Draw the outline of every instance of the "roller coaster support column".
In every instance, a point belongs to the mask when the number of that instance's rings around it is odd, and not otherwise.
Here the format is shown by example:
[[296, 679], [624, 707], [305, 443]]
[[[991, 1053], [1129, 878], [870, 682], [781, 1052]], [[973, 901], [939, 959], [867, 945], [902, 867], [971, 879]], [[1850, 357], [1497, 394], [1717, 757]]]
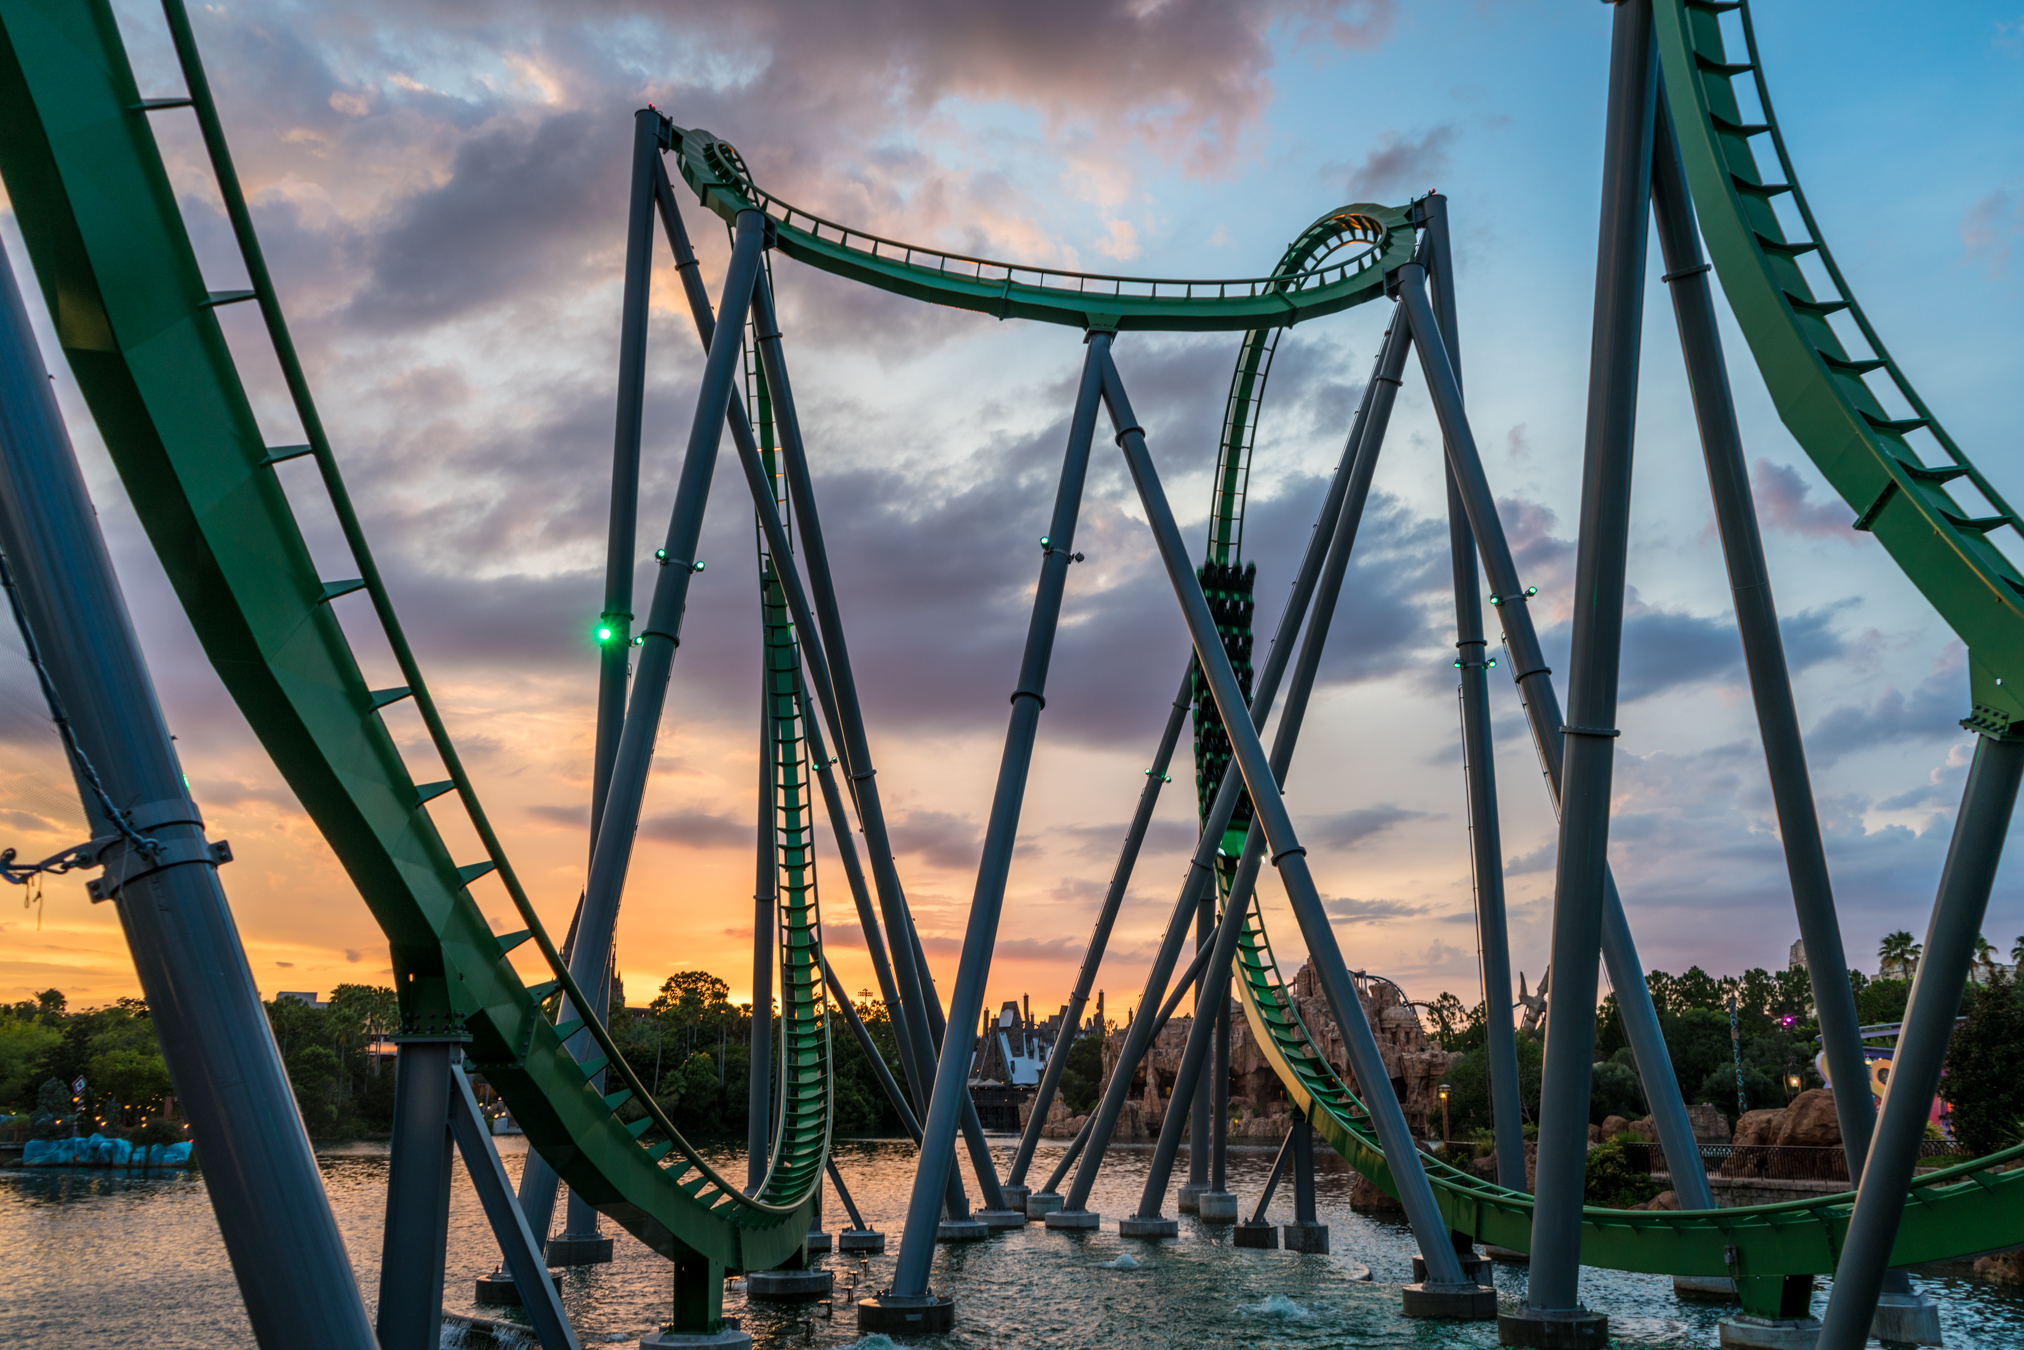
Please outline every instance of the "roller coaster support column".
[[[854, 839], [821, 737], [806, 686], [802, 693], [804, 719], [809, 729], [811, 755], [882, 996], [898, 1030], [903, 1071], [911, 1077], [911, 1045], [903, 1033], [906, 1022], [882, 935], [872, 911]], [[707, 353], [715, 328], [716, 319], [663, 162], [657, 155], [652, 165], [655, 200], [691, 313], [694, 327]], [[726, 416], [770, 555], [791, 558], [791, 547], [741, 394], [734, 388]], [[813, 684], [827, 694], [832, 688], [817, 628], [798, 574], [791, 566], [776, 572], [786, 595], [797, 638]], [[842, 743], [833, 700], [825, 697], [823, 709], [833, 736]]]
[[748, 1108], [748, 1165], [747, 1194], [756, 1194], [765, 1180], [771, 1139], [773, 1042], [772, 1014], [774, 965], [773, 934], [777, 925], [778, 881], [775, 824], [777, 806], [774, 761], [777, 747], [773, 733], [772, 692], [769, 686], [762, 691], [755, 880]]
[[[1394, 274], [1401, 305], [1411, 320], [1428, 386], [1442, 429], [1446, 451], [1467, 510], [1514, 667], [1514, 677], [1557, 810], [1563, 765], [1560, 749], [1562, 721], [1557, 694], [1526, 603], [1529, 589], [1522, 586], [1495, 505], [1424, 288], [1423, 270], [1411, 263]], [[1614, 882], [1606, 882], [1603, 952], [1662, 1148], [1668, 1158], [1699, 1158], [1699, 1152]], [[1715, 1209], [1705, 1172], [1688, 1166], [1672, 1174], [1684, 1209]]]
[[[1381, 390], [1372, 400], [1344, 509], [1337, 515], [1293, 668], [1269, 760], [1276, 791], [1282, 791], [1335, 613], [1369, 487], [1381, 450], [1397, 384], [1395, 373], [1387, 382], [1382, 373], [1371, 384]], [[1227, 1008], [1231, 965], [1253, 895], [1265, 841], [1261, 830], [1251, 829], [1246, 840], [1197, 993], [1195, 1018], [1172, 1086], [1173, 1102], [1193, 1100], [1217, 1035], [1219, 1017], [1200, 1015], [1204, 1008]], [[1119, 1223], [1122, 1236], [1151, 1237], [1177, 1236], [1177, 1223], [1160, 1215], [1185, 1118], [1179, 1110], [1168, 1111], [1136, 1212]], [[1401, 366], [1404, 358], [1403, 344], [1388, 344], [1387, 350]]]
[[[654, 170], [659, 161], [660, 115], [649, 108], [635, 114], [635, 135], [622, 312], [604, 604], [601, 620], [600, 663], [590, 825], [593, 851], [624, 718], [632, 648], [631, 633], [638, 505], [638, 486], [653, 242]], [[559, 1266], [610, 1261], [613, 1243], [599, 1236], [596, 1209], [572, 1193], [563, 1232], [550, 1253]], [[538, 1154], [529, 1153], [520, 1188], [522, 1202], [546, 1235], [558, 1179]], [[570, 955], [587, 942], [609, 958], [612, 934], [582, 931], [583, 903], [581, 896], [571, 927]], [[565, 1003], [560, 1020], [579, 1015]], [[608, 1018], [607, 1008], [584, 1014]], [[594, 1083], [602, 1091], [603, 1074]]]
[[[1186, 1116], [1189, 1139], [1189, 1181], [1179, 1191], [1176, 1208], [1185, 1213], [1198, 1212], [1198, 1197], [1208, 1189], [1209, 1136], [1212, 1115], [1211, 1086], [1206, 1076], [1197, 1075], [1191, 1091], [1184, 1093], [1176, 1088], [1171, 1099], [1176, 1107], [1168, 1112], [1170, 1117], [1184, 1114], [1177, 1109], [1182, 1101], [1189, 1103]], [[1198, 954], [1209, 951], [1214, 946], [1216, 927], [1216, 887], [1204, 888], [1198, 899], [1195, 920], [1195, 947]], [[1202, 986], [1198, 985], [1194, 1005], [1194, 1023], [1213, 1022], [1212, 1006]]]
[[[1498, 1180], [1506, 1189], [1525, 1190], [1526, 1174], [1514, 1026], [1509, 1010], [1511, 977], [1492, 729], [1488, 698], [1488, 655], [1483, 626], [1476, 543], [1451, 463], [1445, 468], [1450, 528], [1451, 562], [1456, 610], [1460, 710], [1482, 982], [1485, 996], [1486, 1038]], [[1445, 197], [1434, 193], [1417, 204], [1430, 243], [1427, 253], [1434, 311], [1460, 394], [1461, 379], [1452, 258]]]
[[126, 815], [125, 829], [117, 828], [80, 765], [74, 761], [86, 818], [105, 850], [106, 873], [95, 885], [112, 896], [178, 1099], [208, 1152], [232, 1165], [206, 1170], [205, 1183], [257, 1343], [265, 1350], [375, 1350], [374, 1336], [217, 874], [221, 846], [208, 845], [180, 768], [7, 259], [0, 253], [0, 561], [25, 641], [35, 640], [54, 717], [67, 714], [77, 750], [94, 768], [110, 806]]
[[[1095, 329], [1086, 336], [1087, 351], [1054, 508], [1042, 546], [1041, 569], [1003, 753], [933, 1091], [923, 1129], [923, 1144], [893, 1288], [898, 1299], [911, 1300], [925, 1296], [932, 1249], [928, 1233], [960, 1116], [973, 1054], [968, 1028], [978, 1022], [1005, 892], [1069, 566], [1080, 558], [1073, 547], [1100, 398], [1100, 373], [1113, 335]], [[860, 1304], [860, 1325], [866, 1325], [865, 1304]]]
[[1143, 786], [1137, 808], [1123, 844], [1056, 1041], [1044, 1071], [1005, 1188], [1010, 1202], [1024, 1213], [1026, 1196], [1025, 1177], [1049, 1112], [1105, 952], [1108, 941], [1158, 801], [1190, 704], [1192, 665], [1184, 674]]
[[[917, 1106], [925, 1110], [930, 1084], [929, 1066], [936, 1062], [935, 1035], [939, 1011], [896, 872], [841, 624], [794, 398], [783, 351], [776, 307], [767, 276], [760, 274], [755, 298], [759, 352], [773, 410], [793, 508], [798, 515], [803, 553], [815, 595], [814, 620], [820, 628], [819, 643], [803, 642], [823, 652], [829, 681], [825, 701], [837, 710], [844, 763], [856, 786], [857, 804], [882, 908], [905, 1015], [894, 1027], [913, 1045], [911, 1061], [903, 1054]], [[1003, 1212], [1005, 1207], [975, 1108], [964, 1090], [961, 1126], [988, 1212]], [[968, 1207], [958, 1173], [951, 1171], [947, 1200], [952, 1218], [967, 1219]], [[794, 611], [798, 628], [805, 633], [806, 601], [799, 601]], [[770, 511], [778, 519], [768, 484], [762, 521]], [[789, 589], [790, 597], [800, 594], [798, 579]], [[792, 573], [791, 565], [781, 573], [784, 584]]]
[[1233, 1232], [1233, 1246], [1240, 1248], [1273, 1249], [1279, 1247], [1279, 1233], [1267, 1220], [1270, 1204], [1291, 1158], [1294, 1146], [1294, 1131], [1289, 1129], [1261, 1191], [1259, 1200], [1250, 1219], [1238, 1225]]
[[[1349, 977], [1336, 938], [1217, 629], [1115, 365], [1107, 359], [1103, 363], [1104, 397], [1119, 441], [1190, 632], [1198, 660], [1231, 738], [1232, 752], [1299, 924], [1314, 966], [1344, 1040], [1408, 1217], [1428, 1261], [1430, 1280], [1418, 1290], [1428, 1303], [1440, 1303], [1439, 1316], [1487, 1316], [1495, 1312], [1495, 1292], [1464, 1281], [1431, 1187], [1361, 1003]], [[1407, 1289], [1407, 1312], [1420, 1311], [1412, 1288]]]
[[1292, 1114], [1290, 1140], [1293, 1152], [1295, 1213], [1293, 1222], [1282, 1227], [1283, 1246], [1290, 1251], [1326, 1255], [1329, 1250], [1329, 1230], [1318, 1221], [1316, 1201], [1315, 1172], [1312, 1126], [1304, 1113]]
[[1979, 736], [1893, 1063], [1892, 1074], [1837, 1266], [1819, 1341], [1820, 1350], [1860, 1350], [1870, 1336], [1881, 1280], [1888, 1267], [1934, 1093], [1937, 1087], [2024, 770], [2024, 742], [2014, 725], [2008, 736]]
[[440, 1341], [452, 1164], [452, 1139], [449, 1129], [453, 1062], [467, 1036], [423, 1034], [397, 1037], [395, 1118], [391, 1144], [376, 1330], [382, 1350], [433, 1350]]
[[[1094, 1146], [1083, 1159], [1061, 1212], [1047, 1215], [1048, 1227], [1094, 1228], [1099, 1218], [1084, 1208], [1140, 1060], [1158, 1034], [1153, 1009], [1163, 996], [1200, 896], [1215, 883], [1218, 848], [1243, 792], [1241, 775], [1226, 772], [1201, 829], [1180, 896], [1148, 976], [1141, 1002], [1128, 1030], [1119, 1063], [1089, 1124]], [[1368, 381], [1356, 415], [1263, 666], [1255, 682], [1250, 711], [1254, 727], [1261, 725], [1271, 709], [1316, 585], [1339, 517], [1350, 503], [1374, 406], [1383, 398], [1385, 409], [1406, 355], [1404, 326], [1395, 321], [1388, 331], [1372, 379]], [[1051, 1193], [1069, 1165], [1065, 1157], [1046, 1189]], [[1209, 952], [1200, 949], [1195, 964], [1203, 965]], [[1360, 512], [1363, 497], [1360, 492], [1353, 498]]]
[[1598, 968], [1606, 907], [1608, 841], [1638, 370], [1649, 215], [1651, 149], [1657, 79], [1649, 0], [1622, 0], [1614, 15], [1573, 631], [1551, 954], [1556, 986], [1548, 1012], [1529, 1283], [1526, 1302], [1518, 1313], [1499, 1317], [1501, 1343], [1528, 1346], [1601, 1346], [1608, 1341], [1608, 1318], [1584, 1309], [1578, 1287]]

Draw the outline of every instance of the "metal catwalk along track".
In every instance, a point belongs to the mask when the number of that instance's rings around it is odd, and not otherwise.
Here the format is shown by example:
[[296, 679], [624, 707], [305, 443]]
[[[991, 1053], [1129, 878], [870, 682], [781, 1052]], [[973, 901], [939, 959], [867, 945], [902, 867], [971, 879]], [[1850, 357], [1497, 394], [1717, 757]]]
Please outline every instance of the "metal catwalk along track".
[[[794, 567], [768, 558], [769, 693], [780, 827], [795, 862], [777, 900], [788, 958], [779, 1120], [771, 1163], [752, 1195], [712, 1171], [663, 1117], [595, 1017], [554, 1025], [554, 1004], [589, 1005], [537, 917], [483, 811], [405, 639], [289, 339], [179, 0], [166, 4], [190, 97], [152, 101], [136, 87], [107, 0], [0, 0], [0, 160], [59, 338], [135, 506], [214, 666], [389, 936], [407, 1027], [468, 1033], [471, 1057], [570, 1188], [660, 1252], [752, 1271], [778, 1265], [802, 1246], [827, 1158], [830, 1079], [818, 918], [806, 866], [812, 709], [800, 684], [799, 624], [778, 581]], [[1753, 47], [1737, 62], [1722, 48], [1721, 17], [1742, 7], [1703, 0], [1657, 0], [1653, 14], [1666, 100], [1716, 269], [1781, 413], [1808, 455], [1969, 647], [1976, 729], [2003, 736], [2024, 718], [2024, 579], [1985, 536], [2020, 522], [1919, 400], [1848, 293], [1793, 176]], [[735, 226], [763, 215], [767, 244], [785, 257], [925, 302], [1108, 334], [1150, 329], [1244, 333], [1220, 445], [1207, 567], [1238, 569], [1245, 477], [1272, 349], [1280, 328], [1384, 297], [1388, 277], [1415, 260], [1417, 218], [1407, 209], [1359, 203], [1308, 226], [1270, 277], [1217, 281], [1145, 280], [1027, 268], [887, 240], [821, 219], [761, 192], [729, 143], [662, 122], [663, 142], [701, 203]], [[1742, 1209], [1669, 1212], [1584, 1211], [1580, 1259], [1596, 1266], [1704, 1276], [1813, 1274], [1834, 1270], [1854, 1198], [1841, 1195]], [[1401, 1189], [1365, 1108], [1321, 1057], [1283, 985], [1258, 913], [1247, 907], [1236, 949], [1242, 1010], [1291, 1097], [1330, 1144], [1382, 1187]], [[1896, 1266], [2024, 1242], [2024, 1170], [1994, 1171], [2023, 1148], [1916, 1178], [1890, 1259]], [[193, 106], [253, 285], [245, 291], [213, 292], [202, 277], [149, 125], [153, 114]], [[257, 306], [275, 346], [308, 443], [266, 444], [215, 315], [236, 302]], [[1510, 1249], [1530, 1246], [1533, 1197], [1418, 1158], [1449, 1228]], [[325, 577], [314, 567], [275, 466], [310, 457], [356, 564], [357, 576]], [[399, 667], [401, 685], [370, 689], [332, 601], [359, 591]], [[415, 703], [449, 778], [415, 783], [380, 714], [402, 699]], [[528, 929], [504, 939], [492, 934], [467, 888], [495, 872]], [[430, 812], [463, 809], [486, 852], [462, 864], [447, 850]], [[769, 475], [773, 442], [765, 374], [746, 372]], [[507, 958], [532, 940], [554, 982], [526, 986]], [[1733, 85], [1752, 80], [1766, 121], [1744, 124]], [[1893, 418], [1867, 380], [1881, 373], [1915, 415]], [[1833, 294], [1815, 293], [1800, 267], [1807, 254], [1825, 263]], [[935, 1069], [924, 1039], [910, 1070], [918, 1101]], [[1772, 204], [1789, 192], [1806, 235], [1788, 236]], [[1852, 354], [1830, 322], [1843, 312], [1869, 350]], [[1226, 859], [1244, 852], [1246, 814], [1218, 842]], [[1920, 434], [1936, 440], [1945, 462], [1926, 463], [1913, 447]], [[1986, 501], [1967, 507], [1948, 488], [1964, 478]], [[599, 1046], [580, 1062], [566, 1044], [582, 1034]], [[647, 1114], [629, 1126], [616, 1113], [635, 1098]], [[888, 921], [897, 960], [911, 930]], [[1249, 640], [1247, 607], [1225, 632]]]

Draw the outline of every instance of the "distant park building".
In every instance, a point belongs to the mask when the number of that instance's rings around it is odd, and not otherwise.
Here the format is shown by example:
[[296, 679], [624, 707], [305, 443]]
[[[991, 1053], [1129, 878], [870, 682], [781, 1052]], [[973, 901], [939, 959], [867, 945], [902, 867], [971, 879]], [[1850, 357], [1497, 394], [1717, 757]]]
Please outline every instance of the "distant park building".
[[1790, 949], [1788, 961], [1788, 969], [1797, 970], [1807, 969], [1808, 965], [1803, 940], [1795, 940]]

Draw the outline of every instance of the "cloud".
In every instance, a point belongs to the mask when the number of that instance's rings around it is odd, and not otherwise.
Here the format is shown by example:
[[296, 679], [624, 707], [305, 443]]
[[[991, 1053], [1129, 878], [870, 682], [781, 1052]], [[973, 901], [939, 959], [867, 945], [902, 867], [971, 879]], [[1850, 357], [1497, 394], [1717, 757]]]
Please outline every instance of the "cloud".
[[1396, 899], [1359, 899], [1344, 897], [1325, 900], [1324, 907], [1335, 921], [1356, 924], [1377, 925], [1396, 918], [1413, 918], [1426, 914], [1430, 906]]
[[649, 839], [703, 849], [734, 848], [757, 849], [757, 825], [755, 820], [738, 820], [691, 808], [644, 817], [639, 823], [638, 834]]
[[917, 808], [890, 818], [889, 831], [895, 854], [916, 855], [929, 865], [958, 871], [975, 870], [982, 841], [982, 828], [969, 818], [952, 813]]
[[1959, 232], [1964, 248], [1962, 263], [1979, 265], [1988, 278], [1997, 279], [2007, 275], [2015, 240], [2024, 229], [2024, 201], [2012, 192], [1998, 189], [1978, 198], [1960, 222]]
[[1359, 847], [1396, 825], [1412, 820], [1426, 818], [1428, 813], [1408, 809], [1392, 804], [1382, 804], [1310, 819], [1300, 831], [1306, 842], [1346, 849]]
[[1504, 873], [1507, 877], [1533, 873], [1551, 872], [1555, 869], [1557, 857], [1557, 837], [1553, 837], [1529, 852], [1505, 860]]
[[1827, 711], [1807, 734], [1805, 742], [1810, 763], [1819, 769], [1831, 766], [1845, 756], [1891, 743], [1945, 740], [1963, 735], [1958, 722], [1968, 706], [1964, 650], [1954, 644], [1949, 655], [1908, 695], [1892, 687], [1868, 704], [1844, 704]]
[[1769, 528], [1808, 537], [1834, 538], [1849, 543], [1860, 543], [1860, 533], [1851, 528], [1854, 517], [1847, 506], [1831, 493], [1826, 501], [1813, 501], [1810, 487], [1795, 468], [1760, 458], [1752, 466], [1751, 485], [1759, 517]]
[[1418, 196], [1439, 187], [1438, 180], [1452, 169], [1450, 150], [1459, 133], [1453, 123], [1443, 123], [1413, 136], [1390, 128], [1379, 135], [1377, 146], [1354, 166], [1339, 163], [1325, 166], [1321, 172], [1328, 177], [1343, 176], [1345, 200], [1390, 202]]

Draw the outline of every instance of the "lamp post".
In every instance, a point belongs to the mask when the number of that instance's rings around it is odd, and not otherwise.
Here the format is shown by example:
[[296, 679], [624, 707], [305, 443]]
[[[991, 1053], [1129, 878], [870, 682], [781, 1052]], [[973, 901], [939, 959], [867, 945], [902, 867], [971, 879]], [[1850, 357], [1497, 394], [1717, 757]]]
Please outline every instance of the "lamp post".
[[1449, 1107], [1450, 1085], [1444, 1082], [1439, 1085], [1439, 1097], [1441, 1104], [1443, 1123], [1443, 1139], [1444, 1147], [1450, 1143], [1450, 1112]]

